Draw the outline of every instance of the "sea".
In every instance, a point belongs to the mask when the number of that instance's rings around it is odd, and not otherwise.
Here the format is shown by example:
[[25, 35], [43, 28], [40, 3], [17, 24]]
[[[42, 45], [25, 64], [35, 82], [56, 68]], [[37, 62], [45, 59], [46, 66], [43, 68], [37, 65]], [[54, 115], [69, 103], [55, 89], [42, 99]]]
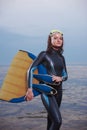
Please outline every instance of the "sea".
[[[62, 117], [62, 125], [60, 130], [87, 130], [87, 65], [69, 65], [67, 66], [68, 76], [68, 80], [64, 82], [63, 83], [63, 96], [62, 103], [60, 109], [60, 110]], [[32, 100], [33, 101], [18, 103], [10, 103], [5, 101], [1, 101], [0, 99], [0, 130], [46, 130], [47, 120], [46, 122], [47, 114], [47, 113], [42, 103], [40, 96], [37, 97]], [[0, 66], [0, 87], [1, 87], [8, 70], [9, 66]]]

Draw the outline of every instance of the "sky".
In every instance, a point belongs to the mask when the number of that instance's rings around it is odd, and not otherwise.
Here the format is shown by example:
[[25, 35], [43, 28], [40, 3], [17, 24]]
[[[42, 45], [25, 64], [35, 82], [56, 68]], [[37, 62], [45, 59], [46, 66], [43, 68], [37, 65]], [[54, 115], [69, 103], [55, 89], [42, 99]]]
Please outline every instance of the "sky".
[[46, 50], [47, 44], [47, 39], [49, 34], [52, 29], [58, 29], [62, 31], [64, 35], [64, 55], [66, 60], [66, 64], [87, 64], [87, 58], [86, 60], [87, 52], [87, 0], [0, 0], [0, 65], [9, 65], [11, 62], [13, 58], [18, 51], [19, 50], [25, 50], [33, 53], [37, 56], [41, 51]]

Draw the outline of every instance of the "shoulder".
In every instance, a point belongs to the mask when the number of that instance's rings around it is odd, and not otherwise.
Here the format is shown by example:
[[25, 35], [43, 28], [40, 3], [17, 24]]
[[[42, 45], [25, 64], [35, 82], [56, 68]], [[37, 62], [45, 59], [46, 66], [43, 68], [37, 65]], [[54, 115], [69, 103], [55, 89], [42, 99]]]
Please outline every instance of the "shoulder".
[[62, 55], [61, 56], [64, 60], [64, 55]]
[[65, 63], [65, 58], [63, 54], [61, 54], [61, 57]]
[[46, 55], [46, 51], [41, 51], [38, 56], [45, 56]]

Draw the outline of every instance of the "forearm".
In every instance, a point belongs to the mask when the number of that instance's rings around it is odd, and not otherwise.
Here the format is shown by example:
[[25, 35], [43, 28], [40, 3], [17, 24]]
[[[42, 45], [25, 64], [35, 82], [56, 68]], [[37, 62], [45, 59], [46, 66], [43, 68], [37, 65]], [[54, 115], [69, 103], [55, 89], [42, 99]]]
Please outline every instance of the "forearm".
[[62, 77], [62, 81], [66, 81], [68, 79], [68, 75], [66, 70], [64, 69], [63, 68]]
[[43, 58], [44, 55], [43, 54], [39, 54], [39, 55], [34, 61], [28, 71], [27, 74], [28, 87], [31, 88], [32, 88], [32, 85], [33, 73], [37, 68], [38, 70], [38, 65], [42, 63], [41, 62]]
[[32, 86], [33, 74], [34, 70], [38, 69], [36, 68], [38, 67], [32, 67], [28, 69], [27, 74], [27, 80], [28, 88], [32, 88]]

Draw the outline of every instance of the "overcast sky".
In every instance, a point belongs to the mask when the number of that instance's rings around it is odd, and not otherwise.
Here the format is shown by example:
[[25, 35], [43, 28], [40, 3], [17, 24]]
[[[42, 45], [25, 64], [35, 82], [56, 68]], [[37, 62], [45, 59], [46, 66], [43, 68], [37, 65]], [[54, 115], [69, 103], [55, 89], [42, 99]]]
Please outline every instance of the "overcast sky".
[[49, 33], [51, 29], [57, 29], [61, 30], [64, 34], [64, 53], [66, 60], [67, 64], [77, 63], [80, 64], [87, 64], [87, 58], [86, 60], [87, 52], [87, 0], [0, 0], [0, 65], [9, 64], [16, 53], [19, 49], [30, 51], [36, 55], [41, 51], [46, 49], [47, 42], [47, 38]]

